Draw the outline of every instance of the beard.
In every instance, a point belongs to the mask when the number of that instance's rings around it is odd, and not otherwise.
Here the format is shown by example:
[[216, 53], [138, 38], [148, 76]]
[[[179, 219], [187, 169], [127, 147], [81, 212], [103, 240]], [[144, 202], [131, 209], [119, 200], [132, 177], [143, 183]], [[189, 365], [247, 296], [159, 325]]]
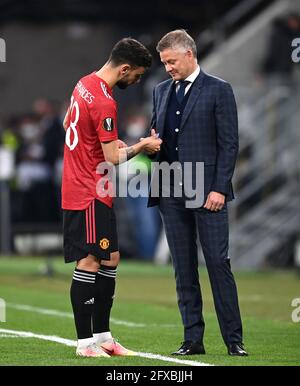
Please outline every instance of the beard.
[[125, 80], [121, 80], [117, 82], [116, 85], [117, 85], [119, 89], [126, 89], [129, 85]]

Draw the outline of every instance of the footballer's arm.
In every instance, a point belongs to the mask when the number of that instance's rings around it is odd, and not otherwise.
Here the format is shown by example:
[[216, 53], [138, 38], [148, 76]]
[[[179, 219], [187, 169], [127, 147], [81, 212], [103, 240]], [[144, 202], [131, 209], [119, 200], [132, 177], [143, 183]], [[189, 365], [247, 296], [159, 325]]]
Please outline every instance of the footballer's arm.
[[162, 142], [161, 139], [151, 137], [147, 137], [140, 141], [140, 142], [128, 147], [119, 148], [118, 140], [113, 141], [109, 142], [103, 142], [101, 143], [104, 155], [105, 160], [115, 165], [120, 164], [129, 160], [139, 153], [143, 151], [146, 147], [151, 149], [156, 152], [160, 150], [160, 146]]
[[63, 126], [65, 131], [68, 129], [69, 125], [69, 107], [64, 118], [63, 122]]

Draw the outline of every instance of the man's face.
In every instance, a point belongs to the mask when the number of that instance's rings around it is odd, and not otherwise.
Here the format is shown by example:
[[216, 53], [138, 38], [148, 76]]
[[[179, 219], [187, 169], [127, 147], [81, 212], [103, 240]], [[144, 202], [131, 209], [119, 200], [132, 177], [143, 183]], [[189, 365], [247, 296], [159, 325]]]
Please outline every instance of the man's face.
[[128, 73], [120, 80], [115, 84], [121, 89], [125, 89], [129, 86], [139, 82], [142, 76], [145, 72], [145, 68], [143, 67], [136, 67], [138, 68], [130, 69], [129, 69]]
[[166, 72], [176, 81], [183, 80], [189, 76], [194, 70], [196, 62], [191, 51], [189, 50], [185, 52], [173, 49], [166, 49], [160, 53], [161, 62], [164, 64]]

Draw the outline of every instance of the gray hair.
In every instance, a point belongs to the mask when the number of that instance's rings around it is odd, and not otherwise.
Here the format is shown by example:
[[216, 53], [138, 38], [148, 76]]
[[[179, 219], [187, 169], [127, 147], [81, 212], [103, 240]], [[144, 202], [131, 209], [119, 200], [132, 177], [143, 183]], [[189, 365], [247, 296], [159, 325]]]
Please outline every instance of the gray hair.
[[192, 52], [195, 58], [197, 58], [197, 48], [194, 40], [186, 31], [182, 29], [178, 29], [170, 32], [163, 36], [161, 40], [158, 43], [156, 49], [159, 53], [167, 49], [176, 49], [182, 51], [186, 51], [190, 49]]

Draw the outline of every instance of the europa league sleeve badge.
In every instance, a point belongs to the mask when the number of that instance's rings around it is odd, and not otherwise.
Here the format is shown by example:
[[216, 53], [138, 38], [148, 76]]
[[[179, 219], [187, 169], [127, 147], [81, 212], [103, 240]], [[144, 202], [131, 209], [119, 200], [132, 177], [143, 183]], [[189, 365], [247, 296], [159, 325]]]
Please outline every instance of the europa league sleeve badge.
[[112, 132], [114, 128], [114, 122], [113, 118], [108, 117], [103, 120], [102, 125], [103, 129], [109, 132]]

